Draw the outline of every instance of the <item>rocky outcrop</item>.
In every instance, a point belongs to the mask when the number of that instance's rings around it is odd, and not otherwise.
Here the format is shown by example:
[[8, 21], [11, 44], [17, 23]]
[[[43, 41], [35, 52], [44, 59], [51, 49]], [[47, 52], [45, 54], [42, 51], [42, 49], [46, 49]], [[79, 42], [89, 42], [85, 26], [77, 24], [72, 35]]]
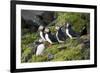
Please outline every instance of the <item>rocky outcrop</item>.
[[22, 29], [30, 29], [27, 31], [36, 32], [39, 26], [39, 25], [43, 25], [46, 26], [51, 22], [54, 20], [54, 12], [46, 11], [41, 11], [27, 10], [22, 10], [21, 13], [21, 23]]

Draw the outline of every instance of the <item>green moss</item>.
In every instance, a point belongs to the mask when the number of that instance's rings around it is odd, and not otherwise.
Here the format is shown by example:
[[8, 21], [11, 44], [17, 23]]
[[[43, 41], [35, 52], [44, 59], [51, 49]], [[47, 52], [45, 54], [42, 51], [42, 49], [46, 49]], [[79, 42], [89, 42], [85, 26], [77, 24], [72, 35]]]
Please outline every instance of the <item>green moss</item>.
[[32, 52], [30, 48], [25, 48], [24, 53], [23, 51], [21, 55], [23, 55], [21, 57], [22, 61], [20, 62], [26, 62], [31, 58], [32, 54]]
[[[65, 22], [71, 22], [72, 26], [73, 24], [73, 29], [78, 32], [81, 31], [82, 27], [85, 25], [87, 25], [89, 27], [90, 22], [89, 24], [90, 18], [89, 20], [90, 15], [87, 13], [80, 13], [66, 12], [60, 12], [58, 13], [57, 11], [56, 15], [57, 13], [57, 21], [56, 25], [63, 26], [61, 25], [65, 25]], [[77, 28], [77, 26], [78, 26], [78, 27]]]
[[37, 56], [33, 55], [31, 59], [31, 62], [45, 62], [43, 61], [47, 60], [47, 56]]
[[37, 39], [39, 38], [37, 36], [39, 35], [35, 33], [27, 33], [26, 35], [22, 36], [21, 41], [22, 39], [21, 43], [25, 45], [26, 45], [33, 42]]
[[[22, 62], [37, 62], [52, 61], [62, 61], [77, 60], [82, 60], [89, 59], [89, 53], [90, 55], [89, 50], [89, 48], [82, 47], [84, 46], [80, 43], [79, 43], [77, 39], [68, 39], [64, 42], [66, 43], [60, 44], [55, 44], [51, 45], [48, 43], [44, 44], [48, 46], [45, 48], [46, 55], [45, 53], [43, 56], [36, 56], [33, 54], [32, 53], [30, 48], [26, 48], [24, 47], [23, 46], [24, 50], [22, 53]], [[48, 59], [48, 53], [52, 54], [53, 56], [54, 54], [54, 58], [53, 58], [49, 60]], [[81, 39], [87, 38], [85, 37], [81, 37]], [[30, 55], [33, 57], [28, 58], [29, 56]]]

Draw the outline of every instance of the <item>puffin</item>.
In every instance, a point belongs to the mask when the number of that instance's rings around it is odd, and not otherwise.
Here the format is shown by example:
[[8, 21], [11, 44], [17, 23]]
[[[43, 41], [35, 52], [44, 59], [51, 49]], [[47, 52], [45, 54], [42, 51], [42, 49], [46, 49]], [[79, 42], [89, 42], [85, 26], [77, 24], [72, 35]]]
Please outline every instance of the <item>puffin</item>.
[[36, 56], [43, 55], [43, 52], [45, 48], [45, 46], [42, 39], [40, 39], [36, 42], [35, 43], [35, 48], [34, 46], [35, 52], [35, 54]]
[[67, 23], [65, 26], [66, 30], [66, 35], [71, 39], [74, 37], [78, 37], [79, 34], [75, 32], [72, 28], [71, 24]]
[[60, 26], [56, 26], [56, 31], [57, 29], [56, 36], [56, 37], [59, 43], [62, 43], [67, 39], [66, 32], [64, 32], [64, 30], [63, 26], [59, 27]]
[[38, 29], [39, 30], [39, 34], [42, 40], [45, 41], [46, 41], [45, 37], [44, 28], [45, 30], [44, 26], [40, 25]]
[[50, 43], [51, 44], [58, 43], [56, 36], [50, 32], [52, 31], [49, 30], [49, 28], [45, 28], [45, 37], [46, 41]]

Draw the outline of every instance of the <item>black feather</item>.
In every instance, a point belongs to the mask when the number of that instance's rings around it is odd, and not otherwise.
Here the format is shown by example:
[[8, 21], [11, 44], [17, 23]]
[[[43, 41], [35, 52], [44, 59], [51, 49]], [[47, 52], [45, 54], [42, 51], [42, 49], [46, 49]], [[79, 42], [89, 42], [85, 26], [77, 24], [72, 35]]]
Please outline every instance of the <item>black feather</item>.
[[48, 34], [51, 41], [54, 42], [58, 42], [55, 34], [53, 34], [50, 32], [46, 33]]

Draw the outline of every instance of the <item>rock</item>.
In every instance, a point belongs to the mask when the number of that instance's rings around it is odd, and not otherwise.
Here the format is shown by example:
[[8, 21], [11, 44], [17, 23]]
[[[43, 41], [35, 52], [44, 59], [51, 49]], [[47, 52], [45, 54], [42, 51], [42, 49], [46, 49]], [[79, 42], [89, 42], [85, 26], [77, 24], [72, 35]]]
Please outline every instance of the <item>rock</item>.
[[[42, 11], [28, 10], [22, 10], [21, 13], [21, 25], [22, 29], [28, 29], [27, 33], [28, 32], [36, 32], [37, 31], [39, 26], [42, 25], [46, 26], [54, 20], [54, 12], [46, 11]], [[23, 35], [24, 33], [23, 32], [25, 31], [22, 31]]]
[[49, 53], [48, 56], [48, 60], [50, 60], [54, 58], [54, 55]]

